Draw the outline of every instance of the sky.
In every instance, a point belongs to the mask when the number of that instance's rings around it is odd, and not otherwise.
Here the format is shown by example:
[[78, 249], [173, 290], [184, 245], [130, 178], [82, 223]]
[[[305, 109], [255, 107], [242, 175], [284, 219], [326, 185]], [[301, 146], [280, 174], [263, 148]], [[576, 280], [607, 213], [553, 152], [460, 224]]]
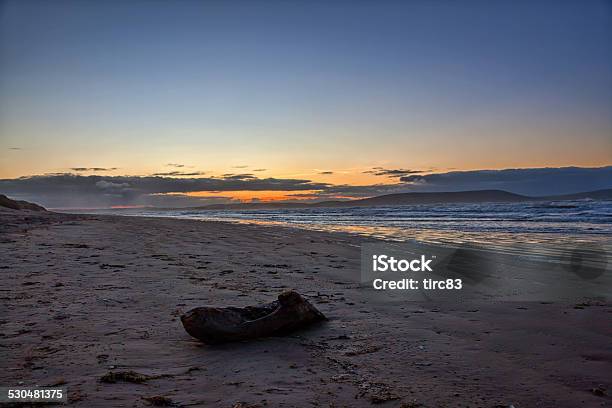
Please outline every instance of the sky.
[[[612, 165], [612, 2], [595, 0], [577, 1], [358, 1], [25, 1], [0, 1], [0, 191], [66, 206], [137, 205], [245, 200], [353, 198], [381, 192], [436, 190], [431, 175], [488, 170], [562, 168], [567, 167], [600, 168]], [[54, 199], [27, 189], [34, 185], [61, 186], [68, 179], [73, 184], [53, 191]], [[481, 187], [491, 182], [485, 179], [445, 186], [450, 190]], [[545, 191], [575, 192], [576, 184], [556, 183]], [[141, 187], [149, 176], [161, 179], [159, 191]], [[200, 190], [185, 191], [186, 180], [192, 180]], [[600, 186], [603, 181], [590, 179], [584, 186]], [[78, 189], [94, 185], [93, 196]], [[532, 191], [513, 183], [514, 190]]]

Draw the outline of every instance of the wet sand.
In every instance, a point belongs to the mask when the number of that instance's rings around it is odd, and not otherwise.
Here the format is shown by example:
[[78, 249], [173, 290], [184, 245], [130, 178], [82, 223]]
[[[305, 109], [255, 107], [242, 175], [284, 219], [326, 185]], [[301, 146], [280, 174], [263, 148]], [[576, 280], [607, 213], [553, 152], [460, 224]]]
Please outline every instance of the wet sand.
[[[0, 308], [0, 384], [26, 386], [60, 384], [68, 389], [70, 405], [87, 407], [138, 407], [152, 404], [146, 398], [162, 396], [177, 406], [232, 407], [356, 407], [377, 405], [386, 407], [596, 407], [612, 405], [612, 305], [596, 303], [481, 302], [385, 302], [359, 287], [359, 246], [363, 238], [349, 234], [306, 231], [296, 229], [181, 220], [127, 217], [66, 215], [4, 210], [0, 212]], [[329, 322], [289, 336], [209, 347], [188, 336], [181, 326], [179, 315], [194, 307], [206, 305], [247, 305], [269, 302], [286, 289], [296, 289], [328, 316]], [[106, 373], [132, 371], [144, 375], [142, 383], [100, 381]]]

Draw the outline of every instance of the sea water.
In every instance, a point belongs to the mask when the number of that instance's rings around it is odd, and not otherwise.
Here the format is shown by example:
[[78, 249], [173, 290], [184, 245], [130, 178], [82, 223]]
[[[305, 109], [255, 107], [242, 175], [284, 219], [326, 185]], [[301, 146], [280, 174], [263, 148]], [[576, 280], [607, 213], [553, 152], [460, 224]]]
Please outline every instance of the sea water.
[[596, 252], [595, 256], [610, 264], [612, 259], [612, 201], [596, 200], [577, 200], [510, 203], [442, 204], [365, 207], [287, 209], [245, 210], [211, 210], [177, 209], [173, 210], [133, 209], [121, 213], [127, 215], [151, 216], [221, 221], [266, 225], [279, 225], [321, 231], [336, 231], [353, 233], [372, 238], [397, 241], [412, 241], [449, 246], [469, 245], [523, 257], [568, 260], [577, 248], [588, 248]]

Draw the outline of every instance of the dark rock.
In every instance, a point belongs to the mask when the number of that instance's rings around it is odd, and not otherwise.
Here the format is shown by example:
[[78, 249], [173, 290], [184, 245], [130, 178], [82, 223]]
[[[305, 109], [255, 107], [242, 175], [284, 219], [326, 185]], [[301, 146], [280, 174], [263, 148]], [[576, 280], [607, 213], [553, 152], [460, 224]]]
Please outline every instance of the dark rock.
[[217, 308], [213, 307], [200, 307], [191, 310], [181, 316], [181, 321], [187, 333], [205, 343], [214, 344], [272, 336], [282, 335], [305, 327], [313, 323], [326, 320], [325, 316], [299, 294], [293, 290], [279, 294], [278, 300], [271, 303], [258, 306], [250, 306], [242, 308], [232, 307]]
[[141, 374], [134, 371], [122, 371], [120, 372], [109, 372], [101, 377], [100, 381], [104, 383], [109, 383], [126, 382], [140, 384], [144, 383], [155, 377], [153, 377]]
[[23, 210], [42, 211], [46, 211], [46, 209], [36, 204], [25, 201], [13, 200], [4, 195], [0, 194], [0, 207], [3, 207], [15, 210]]
[[168, 406], [173, 407], [180, 406], [174, 402], [169, 398], [159, 395], [161, 396], [143, 397], [141, 398], [146, 401], [151, 405], [154, 406]]

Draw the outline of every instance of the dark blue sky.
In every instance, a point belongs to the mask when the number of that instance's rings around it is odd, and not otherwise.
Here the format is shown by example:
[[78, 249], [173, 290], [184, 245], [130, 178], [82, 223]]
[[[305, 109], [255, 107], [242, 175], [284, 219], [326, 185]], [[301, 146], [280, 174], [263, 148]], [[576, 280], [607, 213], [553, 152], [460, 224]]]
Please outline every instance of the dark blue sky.
[[65, 171], [75, 167], [106, 167], [115, 175], [141, 175], [163, 172], [166, 163], [181, 163], [211, 175], [228, 173], [235, 167], [266, 169], [259, 176], [304, 178], [333, 183], [366, 184], [381, 181], [365, 170], [375, 167], [421, 169], [435, 171], [568, 166], [600, 166], [612, 163], [612, 6], [610, 1], [431, 1], [424, 1], [32, 1], [2, 1], [0, 5], [0, 178]]

